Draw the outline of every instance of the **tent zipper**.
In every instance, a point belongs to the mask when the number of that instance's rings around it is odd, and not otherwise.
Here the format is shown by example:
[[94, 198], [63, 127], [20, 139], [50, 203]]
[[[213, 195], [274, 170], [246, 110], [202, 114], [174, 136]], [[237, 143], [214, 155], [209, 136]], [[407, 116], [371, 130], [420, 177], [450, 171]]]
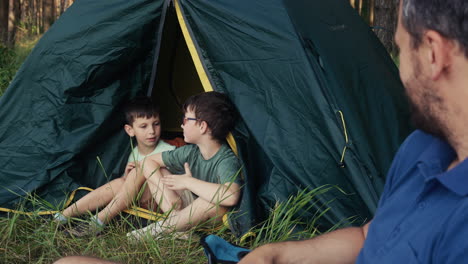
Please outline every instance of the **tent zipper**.
[[154, 58], [151, 75], [149, 84], [147, 92], [147, 96], [151, 96], [153, 91], [156, 77], [157, 69], [157, 65], [159, 58], [160, 49], [162, 40], [163, 30], [168, 6], [170, 5], [171, 0], [166, 0], [163, 6], [161, 17], [157, 34], [157, 42], [154, 51]]

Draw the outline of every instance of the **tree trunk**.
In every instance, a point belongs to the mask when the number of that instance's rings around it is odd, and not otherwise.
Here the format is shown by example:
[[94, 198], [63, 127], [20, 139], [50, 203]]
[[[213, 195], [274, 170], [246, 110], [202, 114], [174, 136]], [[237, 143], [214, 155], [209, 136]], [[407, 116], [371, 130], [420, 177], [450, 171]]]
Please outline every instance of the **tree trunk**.
[[375, 0], [375, 8], [374, 31], [389, 53], [393, 55], [395, 54], [397, 50], [394, 41], [394, 37], [396, 29], [397, 22], [398, 8], [398, 0]]
[[33, 24], [32, 30], [32, 34], [38, 34], [39, 30], [38, 16], [39, 10], [38, 4], [38, 0], [32, 0], [32, 4], [31, 8], [32, 14], [32, 26]]
[[358, 9], [359, 15], [361, 15], [362, 17], [363, 5], [363, 0], [359, 0], [358, 3]]
[[65, 0], [60, 0], [60, 15], [62, 15], [65, 9]]
[[38, 32], [39, 34], [43, 32], [43, 1], [41, 0], [37, 0], [38, 11], [37, 22], [39, 26], [39, 30]]
[[50, 27], [53, 23], [55, 19], [55, 0], [43, 0], [43, 32], [46, 32]]
[[37, 14], [36, 16], [37, 32], [35, 33], [39, 34], [42, 33], [43, 26], [42, 21], [43, 23], [42, 6], [43, 8], [42, 1], [43, 0], [36, 0], [36, 10]]
[[370, 0], [369, 3], [369, 24], [370, 26], [374, 26], [375, 22], [375, 0]]
[[61, 9], [61, 13], [62, 15], [64, 11], [65, 12], [68, 7], [73, 3], [73, 1], [67, 0], [60, 0]]
[[16, 38], [17, 26], [21, 18], [21, 9], [20, 2], [16, 0], [9, 0], [9, 5], [8, 26], [8, 39], [7, 43], [9, 46], [13, 46], [15, 42]]
[[8, 39], [8, 28], [9, 8], [9, 0], [0, 0], [0, 42], [6, 45], [7, 45]]
[[54, 12], [55, 14], [54, 21], [58, 19], [58, 18], [61, 14], [60, 9], [61, 9], [61, 5], [60, 4], [61, 0], [54, 0], [55, 11]]

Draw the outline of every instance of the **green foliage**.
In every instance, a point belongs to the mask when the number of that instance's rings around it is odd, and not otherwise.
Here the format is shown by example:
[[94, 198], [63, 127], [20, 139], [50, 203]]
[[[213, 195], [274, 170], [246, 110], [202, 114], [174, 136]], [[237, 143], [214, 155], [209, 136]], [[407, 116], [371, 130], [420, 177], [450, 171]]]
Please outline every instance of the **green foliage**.
[[14, 47], [10, 48], [0, 44], [0, 97], [5, 92], [10, 83], [14, 77], [17, 71], [32, 49], [40, 37], [33, 37], [35, 38], [26, 39], [19, 43]]
[[[331, 208], [332, 204], [335, 199], [329, 201], [324, 204], [320, 202], [319, 196], [332, 191], [346, 196], [346, 193], [337, 186], [329, 185], [325, 185], [311, 190], [306, 189], [291, 197], [286, 201], [282, 203], [277, 203], [270, 213], [267, 219], [251, 231], [256, 234], [254, 239], [250, 241], [250, 245], [244, 243], [244, 246], [249, 246], [254, 248], [266, 243], [312, 238], [323, 233], [319, 229], [319, 222]], [[355, 221], [358, 217], [349, 217], [324, 232], [328, 232], [346, 226]]]
[[2, 95], [8, 86], [14, 75], [17, 69], [14, 65], [12, 65], [16, 55], [14, 51], [13, 50], [2, 45], [0, 45], [0, 96]]

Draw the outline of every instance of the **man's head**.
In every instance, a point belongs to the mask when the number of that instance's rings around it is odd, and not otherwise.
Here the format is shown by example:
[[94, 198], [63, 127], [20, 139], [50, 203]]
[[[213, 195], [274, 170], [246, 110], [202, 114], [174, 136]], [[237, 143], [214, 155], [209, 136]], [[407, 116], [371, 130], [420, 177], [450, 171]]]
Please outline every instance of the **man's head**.
[[448, 114], [447, 90], [441, 89], [451, 83], [452, 76], [447, 73], [454, 70], [450, 68], [452, 63], [453, 50], [458, 50], [459, 56], [468, 57], [468, 20], [464, 19], [468, 16], [468, 2], [461, 0], [401, 0], [399, 20], [395, 39], [400, 49], [400, 76], [405, 86], [412, 110], [412, 121], [416, 127], [444, 139], [449, 138], [451, 132], [448, 126], [447, 118]]
[[[207, 92], [192, 96], [186, 100], [183, 106], [184, 118], [182, 126], [184, 129], [184, 133], [187, 142], [192, 143], [190, 139], [185, 131], [187, 130], [189, 125], [198, 125], [198, 127], [203, 129], [205, 125], [211, 136], [211, 137], [219, 142], [222, 142], [234, 127], [238, 117], [237, 111], [232, 103], [226, 95], [218, 92]], [[189, 121], [193, 124], [188, 124]]]
[[139, 148], [145, 148], [145, 150], [149, 150], [154, 149], [158, 142], [160, 137], [161, 131], [159, 115], [159, 108], [149, 97], [136, 97], [127, 103], [124, 107], [124, 112], [126, 120], [126, 124], [124, 128], [127, 134], [132, 137], [135, 136]]
[[437, 32], [447, 39], [451, 39], [457, 42], [467, 58], [468, 56], [468, 2], [465, 0], [401, 0], [401, 9], [400, 16], [402, 24], [411, 36], [411, 40], [413, 48], [418, 48], [423, 41], [424, 33], [428, 30], [433, 30]]

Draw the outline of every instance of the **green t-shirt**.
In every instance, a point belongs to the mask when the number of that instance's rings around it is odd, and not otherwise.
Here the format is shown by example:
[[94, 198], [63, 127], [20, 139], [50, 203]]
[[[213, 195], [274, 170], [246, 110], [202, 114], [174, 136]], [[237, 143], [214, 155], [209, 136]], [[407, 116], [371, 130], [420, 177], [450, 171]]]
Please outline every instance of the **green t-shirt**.
[[235, 182], [241, 185], [240, 176], [238, 174], [240, 167], [240, 163], [238, 159], [229, 147], [225, 144], [223, 144], [216, 154], [211, 158], [207, 160], [204, 159], [199, 150], [198, 146], [193, 144], [194, 145], [186, 145], [178, 148], [172, 151], [169, 151], [162, 153], [162, 158], [164, 163], [169, 171], [174, 174], [185, 174], [184, 163], [188, 162], [193, 177], [194, 177], [203, 181], [220, 184], [231, 182]]

